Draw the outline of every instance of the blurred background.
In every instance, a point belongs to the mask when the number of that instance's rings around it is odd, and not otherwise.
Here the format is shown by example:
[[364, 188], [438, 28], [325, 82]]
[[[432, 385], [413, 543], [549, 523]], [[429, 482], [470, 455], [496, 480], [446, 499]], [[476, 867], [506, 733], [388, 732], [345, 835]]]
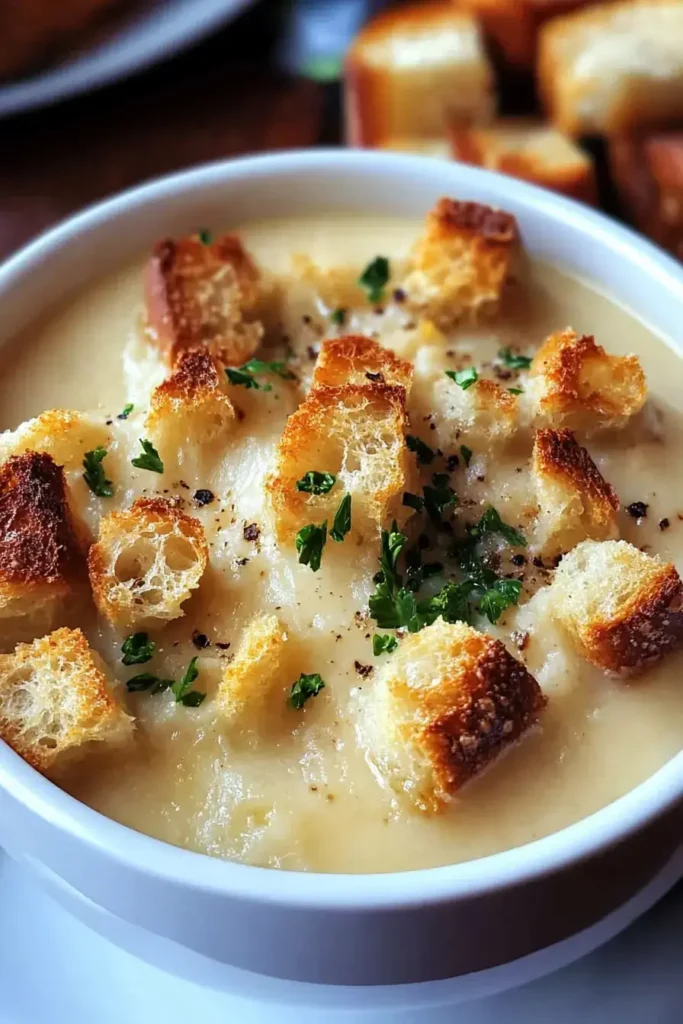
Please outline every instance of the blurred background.
[[632, 223], [671, 252], [683, 257], [683, 102], [683, 0], [430, 0], [401, 4], [370, 0], [0, 0], [0, 259], [40, 231], [87, 204], [158, 175], [199, 163], [246, 153], [301, 147], [345, 144], [419, 152], [438, 159], [463, 160], [522, 177], [596, 205]]

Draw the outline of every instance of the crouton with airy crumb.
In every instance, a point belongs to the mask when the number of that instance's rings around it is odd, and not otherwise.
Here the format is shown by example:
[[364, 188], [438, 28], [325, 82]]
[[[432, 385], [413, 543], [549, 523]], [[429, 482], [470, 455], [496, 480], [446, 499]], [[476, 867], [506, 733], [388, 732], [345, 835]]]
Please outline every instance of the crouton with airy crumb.
[[161, 498], [140, 498], [127, 510], [112, 513], [101, 520], [99, 538], [89, 551], [88, 566], [92, 590], [98, 609], [116, 628], [124, 631], [160, 627], [166, 622], [184, 615], [182, 605], [198, 586], [207, 564], [208, 554], [203, 528], [198, 520], [183, 513], [170, 502]]
[[15, 431], [6, 431], [0, 434], [0, 460], [13, 455], [20, 455], [29, 451], [46, 453], [51, 456], [55, 463], [70, 471], [82, 469], [82, 461], [85, 453], [100, 446], [107, 447], [110, 440], [110, 433], [106, 426], [91, 419], [87, 414], [63, 409], [51, 409], [21, 424]]
[[203, 242], [198, 235], [177, 240], [165, 239], [156, 244], [145, 273], [145, 291], [148, 334], [172, 367], [185, 349], [206, 346], [214, 357], [227, 365], [241, 364], [255, 352], [263, 333], [262, 325], [254, 316], [261, 292], [259, 271], [237, 236], [225, 235], [212, 242]]
[[467, 782], [476, 776], [535, 723], [546, 701], [535, 679], [508, 652], [501, 642], [462, 623], [448, 624], [439, 618], [434, 624], [404, 638], [368, 692], [358, 729], [374, 764], [389, 786], [422, 812], [432, 813], [442, 811], [450, 798]]
[[[289, 418], [277, 449], [275, 470], [266, 484], [274, 514], [279, 541], [294, 544], [297, 531], [303, 526], [327, 520], [330, 527], [341, 500], [347, 493], [352, 497], [351, 518], [353, 535], [374, 538], [385, 523], [395, 517], [402, 521], [406, 512], [401, 505], [403, 492], [410, 489], [414, 470], [414, 460], [405, 446], [405, 390], [401, 387], [367, 381], [365, 385], [317, 386]], [[326, 494], [315, 494], [297, 490], [297, 484], [310, 470], [336, 475], [336, 483]]]
[[275, 715], [285, 707], [287, 690], [293, 682], [289, 661], [289, 648], [291, 644], [286, 630], [275, 615], [262, 615], [251, 621], [245, 630], [234, 658], [225, 668], [218, 690], [215, 702], [217, 714], [226, 725], [237, 726], [244, 731], [259, 730], [268, 716]]
[[323, 342], [316, 363], [312, 382], [312, 386], [338, 386], [346, 384], [364, 385], [370, 382], [402, 387], [408, 395], [411, 386], [413, 370], [411, 363], [400, 359], [391, 351], [372, 339], [361, 335], [349, 335]]
[[643, 407], [647, 396], [645, 376], [637, 355], [615, 356], [607, 354], [591, 335], [578, 336], [570, 327], [548, 337], [533, 359], [526, 388], [525, 401], [530, 404], [532, 423], [538, 427], [566, 428], [590, 434], [599, 429], [621, 427]]
[[154, 390], [145, 424], [148, 434], [158, 447], [163, 459], [171, 459], [189, 445], [201, 446], [226, 437], [233, 428], [236, 418], [235, 409], [227, 394], [224, 372], [218, 368], [214, 359], [206, 348], [188, 350], [180, 354], [174, 372]]
[[99, 655], [91, 649], [81, 630], [62, 628], [49, 635], [18, 646], [13, 654], [0, 655], [0, 737], [38, 771], [49, 774], [68, 759], [85, 754], [92, 743], [119, 744], [131, 738], [134, 723], [113, 694], [111, 680]]
[[347, 142], [356, 146], [374, 146], [391, 137], [437, 138], [443, 134], [448, 114], [453, 114], [468, 121], [487, 122], [494, 110], [493, 71], [486, 56], [477, 22], [470, 14], [457, 10], [453, 3], [439, 2], [416, 3], [382, 12], [363, 28], [352, 44], [345, 61], [344, 90]]
[[656, 662], [683, 640], [683, 585], [674, 565], [647, 554], [625, 541], [598, 541], [586, 540], [562, 559], [551, 586], [553, 616], [567, 631], [585, 658], [598, 667], [613, 673], [636, 674]]
[[470, 444], [476, 448], [488, 451], [502, 447], [513, 437], [517, 429], [517, 397], [493, 380], [481, 378], [464, 390], [452, 379], [441, 373], [434, 384], [431, 405], [435, 427], [435, 437], [439, 448], [445, 452], [456, 452], [462, 443]]
[[551, 20], [540, 32], [538, 75], [540, 91], [553, 120], [562, 130], [574, 135], [611, 134], [640, 130], [680, 119], [683, 103], [683, 2], [679, 0], [623, 0], [615, 3], [603, 4]]
[[509, 214], [481, 204], [441, 198], [428, 215], [425, 232], [414, 247], [409, 264], [409, 273], [401, 285], [407, 296], [406, 305], [415, 312], [426, 316], [444, 330], [452, 329], [461, 319], [477, 320], [489, 317], [497, 311], [504, 285], [508, 279], [513, 259], [518, 252], [519, 242], [515, 218]]
[[87, 581], [84, 546], [71, 513], [63, 469], [46, 453], [29, 452], [11, 457], [0, 467], [0, 643], [6, 647], [67, 622], [87, 596]]
[[569, 551], [584, 539], [609, 540], [618, 538], [618, 523], [619, 499], [611, 486], [602, 476], [587, 450], [578, 445], [571, 431], [543, 429], [536, 432], [533, 446], [531, 473], [538, 503], [538, 510], [532, 547], [541, 555], [551, 558]]

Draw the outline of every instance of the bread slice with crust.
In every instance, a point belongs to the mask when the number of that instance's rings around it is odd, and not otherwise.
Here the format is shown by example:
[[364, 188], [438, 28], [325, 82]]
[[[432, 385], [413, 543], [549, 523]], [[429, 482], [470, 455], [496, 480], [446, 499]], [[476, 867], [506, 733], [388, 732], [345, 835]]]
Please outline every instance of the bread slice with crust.
[[586, 540], [562, 559], [551, 586], [553, 615], [567, 631], [585, 658], [606, 671], [623, 674], [634, 674], [644, 670], [678, 645], [683, 638], [683, 584], [674, 566], [644, 552], [624, 541], [602, 541]]
[[533, 546], [541, 555], [552, 557], [569, 551], [584, 539], [609, 540], [618, 538], [618, 522], [619, 500], [613, 488], [602, 476], [587, 450], [579, 445], [570, 430], [541, 429], [536, 432], [533, 447], [531, 473], [538, 503], [538, 508]]
[[85, 754], [91, 743], [121, 743], [132, 736], [133, 721], [113, 694], [111, 679], [99, 655], [91, 649], [81, 630], [61, 628], [49, 635], [18, 646], [12, 654], [0, 655], [0, 737], [31, 765], [43, 773], [49, 773], [69, 758]]
[[0, 643], [10, 647], [20, 640], [34, 636], [36, 632], [67, 622], [81, 601], [87, 598], [87, 581], [84, 546], [72, 516], [63, 469], [46, 453], [27, 452], [22, 455], [10, 457], [0, 468]]
[[208, 560], [207, 544], [200, 521], [186, 514], [163, 498], [140, 498], [127, 510], [110, 513], [101, 520], [99, 538], [89, 551], [88, 566], [92, 591], [99, 611], [118, 629], [125, 630], [160, 627], [166, 622], [184, 615], [182, 605], [199, 585]]
[[324, 341], [319, 352], [312, 381], [312, 386], [366, 385], [370, 382], [402, 387], [407, 395], [412, 384], [413, 368], [410, 362], [400, 359], [391, 351], [369, 337], [358, 335], [347, 335], [336, 339]]
[[390, 787], [420, 811], [430, 813], [442, 811], [450, 798], [519, 738], [536, 721], [546, 701], [535, 679], [511, 656], [501, 642], [460, 622], [449, 625], [440, 618], [433, 624], [403, 639], [368, 692], [359, 729], [374, 765]]
[[240, 364], [250, 357], [257, 348], [263, 333], [262, 324], [254, 317], [261, 290], [259, 270], [237, 236], [226, 235], [206, 244], [195, 234], [179, 240], [163, 239], [156, 244], [147, 265], [145, 276], [145, 291], [148, 334], [172, 367], [180, 353], [190, 348], [206, 346], [214, 357], [228, 365]]
[[408, 274], [402, 284], [408, 308], [427, 317], [443, 330], [450, 330], [462, 319], [476, 320], [488, 317], [497, 311], [503, 288], [508, 278], [513, 260], [520, 248], [516, 221], [512, 215], [481, 204], [441, 198], [427, 216], [425, 232], [415, 245], [411, 255]]
[[647, 396], [645, 376], [637, 355], [615, 356], [607, 354], [591, 335], [578, 336], [570, 327], [548, 337], [533, 359], [526, 388], [526, 402], [530, 403], [533, 423], [539, 427], [567, 428], [588, 433], [604, 428], [621, 427], [642, 408]]

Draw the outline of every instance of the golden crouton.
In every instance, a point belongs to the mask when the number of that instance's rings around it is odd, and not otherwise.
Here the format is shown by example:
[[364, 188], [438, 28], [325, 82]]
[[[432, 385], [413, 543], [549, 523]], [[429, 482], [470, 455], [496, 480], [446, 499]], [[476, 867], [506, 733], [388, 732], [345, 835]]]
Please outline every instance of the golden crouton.
[[285, 708], [286, 688], [294, 682], [289, 671], [288, 649], [289, 643], [288, 634], [275, 615], [263, 615], [250, 622], [243, 635], [234, 659], [227, 665], [218, 689], [215, 703], [218, 715], [228, 724], [235, 724], [247, 731], [261, 727], [265, 716]]
[[23, 423], [16, 430], [0, 433], [0, 459], [30, 451], [47, 453], [58, 464], [69, 470], [81, 470], [85, 451], [93, 450], [100, 446], [107, 447], [111, 436], [106, 426], [93, 420], [84, 413], [61, 409], [53, 409]]
[[323, 342], [317, 360], [311, 386], [335, 386], [347, 384], [366, 385], [369, 381], [403, 387], [406, 393], [409, 393], [412, 381], [413, 368], [411, 363], [400, 359], [391, 351], [372, 339], [361, 335], [350, 335]]
[[596, 202], [596, 186], [593, 159], [571, 139], [548, 124], [535, 118], [504, 118], [489, 126], [484, 127], [464, 125], [454, 122], [450, 125], [449, 136], [453, 155], [457, 160], [509, 175], [590, 203]]
[[551, 20], [541, 29], [538, 73], [541, 93], [554, 121], [562, 130], [575, 135], [608, 134], [638, 130], [679, 119], [683, 108], [683, 2], [679, 0], [622, 0]]
[[551, 587], [553, 615], [566, 629], [587, 659], [595, 665], [610, 672], [630, 674], [639, 672], [658, 660], [683, 639], [683, 585], [674, 565], [644, 553], [625, 541], [598, 542], [587, 539], [561, 560]]
[[0, 641], [6, 645], [35, 635], [36, 631], [64, 623], [77, 603], [87, 592], [84, 551], [74, 523], [69, 505], [63, 470], [45, 453], [28, 452], [22, 455], [10, 457], [0, 469]]
[[534, 723], [546, 702], [534, 678], [507, 651], [501, 642], [460, 622], [449, 625], [439, 618], [434, 624], [404, 638], [369, 691], [360, 730], [375, 766], [391, 787], [424, 812], [439, 812], [458, 789], [480, 772]]
[[434, 384], [432, 406], [436, 440], [440, 449], [446, 453], [456, 453], [461, 443], [472, 444], [475, 448], [489, 450], [503, 445], [513, 436], [517, 429], [516, 396], [494, 381], [481, 378], [465, 390], [443, 372]]
[[446, 160], [452, 160], [451, 146], [445, 137], [435, 138], [392, 137], [383, 140], [375, 147], [379, 149], [394, 152], [405, 153]]
[[549, 557], [568, 552], [584, 539], [607, 540], [618, 537], [618, 521], [619, 499], [610, 484], [603, 478], [586, 449], [578, 445], [571, 431], [543, 429], [536, 432], [532, 457], [532, 479], [536, 489], [538, 508], [534, 548], [540, 553]]
[[352, 145], [373, 146], [390, 137], [435, 138], [442, 135], [449, 112], [468, 121], [480, 122], [489, 120], [494, 107], [493, 73], [485, 53], [476, 19], [449, 2], [428, 2], [395, 8], [380, 14], [359, 33], [348, 52], [345, 68], [345, 107], [348, 143]]
[[205, 245], [197, 235], [174, 241], [168, 238], [157, 243], [146, 269], [145, 286], [148, 327], [150, 335], [171, 366], [181, 352], [189, 348], [206, 346], [217, 359], [228, 365], [240, 364], [254, 354], [262, 335], [262, 325], [252, 317], [260, 295], [260, 273], [237, 236], [227, 235]]
[[181, 606], [198, 586], [207, 563], [208, 554], [203, 528], [198, 520], [185, 514], [169, 502], [161, 498], [136, 500], [130, 509], [109, 514], [100, 521], [99, 541], [90, 548], [88, 563], [91, 586], [98, 609], [116, 627], [122, 630], [157, 627], [184, 614]]
[[[375, 534], [391, 517], [406, 518], [401, 504], [404, 491], [410, 489], [414, 459], [407, 451], [403, 434], [407, 425], [404, 388], [385, 384], [368, 382], [364, 385], [351, 384], [338, 387], [316, 387], [302, 404], [289, 418], [277, 449], [275, 473], [268, 479], [267, 486], [275, 516], [278, 537], [283, 542], [294, 543], [296, 532], [305, 525], [328, 519], [330, 525], [341, 500], [348, 492], [352, 497], [352, 530], [356, 535]], [[337, 481], [327, 494], [313, 494], [297, 490], [297, 482], [310, 470], [336, 475]]]
[[208, 444], [220, 437], [225, 437], [233, 427], [236, 417], [235, 410], [226, 392], [225, 375], [217, 366], [213, 357], [206, 348], [188, 350], [180, 354], [174, 372], [152, 392], [149, 414], [146, 419], [147, 432], [157, 444], [162, 456], [171, 458], [189, 444]]
[[549, 19], [583, 6], [596, 0], [457, 0], [461, 5], [472, 12], [480, 21], [486, 33], [493, 42], [509, 67], [531, 71], [535, 61], [539, 26]]
[[646, 135], [619, 135], [609, 139], [609, 157], [611, 176], [630, 219], [641, 231], [679, 258], [683, 258], [683, 134], [680, 130]]
[[518, 236], [515, 218], [507, 213], [474, 202], [463, 202], [442, 198], [428, 215], [425, 233], [413, 249], [408, 274], [402, 286], [407, 295], [407, 307], [427, 316], [444, 330], [451, 329], [461, 318], [480, 319], [495, 312], [508, 276], [511, 261], [518, 248]]
[[526, 389], [527, 397], [533, 408], [533, 421], [536, 426], [564, 427], [588, 433], [603, 428], [619, 427], [642, 408], [647, 395], [645, 377], [637, 355], [611, 356], [589, 336], [579, 336], [569, 328], [549, 336], [534, 357]]
[[0, 737], [33, 767], [45, 773], [59, 765], [67, 756], [82, 755], [92, 741], [115, 743], [123, 741], [131, 735], [133, 722], [113, 695], [105, 667], [99, 656], [92, 650], [80, 629], [62, 628], [28, 644], [20, 644], [12, 654], [0, 655]]

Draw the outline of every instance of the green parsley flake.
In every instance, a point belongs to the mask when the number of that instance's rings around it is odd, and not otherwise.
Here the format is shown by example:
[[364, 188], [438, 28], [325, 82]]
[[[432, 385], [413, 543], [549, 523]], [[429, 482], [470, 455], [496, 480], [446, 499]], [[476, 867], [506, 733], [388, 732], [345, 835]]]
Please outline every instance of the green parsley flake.
[[329, 316], [330, 321], [337, 326], [343, 326], [345, 322], [346, 316], [346, 310], [340, 307], [332, 311]]
[[425, 503], [423, 498], [410, 492], [404, 492], [402, 500], [403, 506], [411, 508], [418, 512], [422, 511]]
[[127, 666], [138, 664], [143, 664], [151, 659], [156, 648], [156, 644], [149, 640], [149, 635], [145, 632], [139, 632], [130, 635], [125, 639], [121, 647], [122, 655], [122, 663]]
[[351, 504], [352, 498], [351, 494], [346, 494], [341, 501], [334, 518], [332, 527], [330, 531], [330, 537], [336, 542], [341, 543], [346, 535], [351, 530]]
[[510, 387], [506, 389], [510, 394], [517, 395], [519, 395], [523, 393], [523, 389], [515, 387]]
[[391, 653], [398, 645], [398, 641], [395, 636], [388, 634], [375, 634], [372, 640], [373, 652], [374, 656], [379, 656], [384, 653]]
[[383, 297], [385, 287], [389, 280], [390, 274], [389, 260], [385, 257], [379, 256], [368, 264], [358, 279], [358, 284], [367, 292], [368, 300], [372, 303], [377, 303], [381, 301]]
[[273, 374], [285, 380], [294, 380], [295, 376], [288, 368], [285, 361], [273, 361], [269, 362], [258, 359], [252, 359], [238, 368], [228, 367], [225, 371], [230, 383], [234, 385], [243, 386], [247, 389], [253, 389], [267, 391], [272, 391], [272, 384], [260, 384], [256, 379], [256, 375]]
[[131, 460], [133, 466], [137, 468], [146, 470], [160, 474], [164, 473], [164, 465], [157, 450], [149, 440], [139, 438], [142, 449], [142, 454]]
[[495, 624], [503, 613], [510, 605], [518, 603], [522, 585], [520, 581], [512, 579], [498, 579], [492, 588], [488, 590], [480, 597], [478, 607], [479, 612], [487, 617], [491, 623]]
[[329, 473], [310, 470], [301, 479], [296, 482], [296, 491], [319, 495], [329, 493], [336, 481], [336, 475]]
[[211, 244], [212, 238], [211, 232], [207, 229], [202, 229], [198, 231], [198, 237], [202, 244], [207, 245]]
[[288, 703], [290, 707], [296, 710], [302, 710], [307, 701], [318, 694], [326, 686], [319, 673], [307, 674], [302, 673], [293, 685], [292, 685], [288, 699]]
[[120, 420], [126, 420], [135, 407], [132, 403], [129, 403], [124, 406], [123, 410], [116, 416]]
[[409, 450], [416, 454], [419, 463], [424, 464], [430, 464], [433, 460], [435, 456], [435, 452], [425, 443], [417, 437], [412, 435], [406, 435], [406, 444]]
[[460, 445], [460, 453], [462, 457], [466, 467], [469, 467], [473, 453], [471, 449], [465, 445]]
[[449, 485], [449, 477], [447, 473], [439, 474], [433, 474], [431, 486], [427, 485], [423, 488], [424, 500], [424, 506], [430, 518], [437, 523], [445, 509], [458, 501], [454, 491]]
[[96, 449], [85, 453], [82, 465], [84, 469], [83, 478], [90, 489], [97, 497], [113, 497], [113, 485], [111, 480], [107, 479], [102, 463], [107, 453], [107, 449], [99, 445]]
[[312, 571], [316, 572], [320, 567], [322, 554], [327, 538], [327, 521], [319, 525], [310, 524], [300, 529], [296, 535], [296, 548], [299, 553], [298, 563], [305, 565], [309, 565]]
[[444, 373], [465, 391], [474, 384], [478, 379], [478, 373], [475, 367], [469, 367], [465, 369], [457, 371], [448, 370]]
[[184, 674], [179, 681], [172, 683], [170, 687], [176, 702], [188, 707], [197, 707], [202, 703], [207, 694], [191, 689], [199, 674], [199, 670], [197, 667], [198, 657], [194, 656], [191, 660]]
[[526, 547], [528, 543], [522, 533], [502, 520], [497, 510], [490, 505], [484, 513], [478, 524], [470, 529], [471, 537], [480, 538], [486, 534], [499, 533], [511, 546]]
[[511, 369], [524, 370], [529, 368], [532, 362], [532, 358], [522, 355], [513, 352], [509, 346], [498, 351], [498, 357], [505, 365]]
[[162, 682], [158, 676], [148, 672], [144, 672], [131, 677], [126, 682], [126, 687], [129, 692], [141, 692], [149, 689], [154, 685]]

